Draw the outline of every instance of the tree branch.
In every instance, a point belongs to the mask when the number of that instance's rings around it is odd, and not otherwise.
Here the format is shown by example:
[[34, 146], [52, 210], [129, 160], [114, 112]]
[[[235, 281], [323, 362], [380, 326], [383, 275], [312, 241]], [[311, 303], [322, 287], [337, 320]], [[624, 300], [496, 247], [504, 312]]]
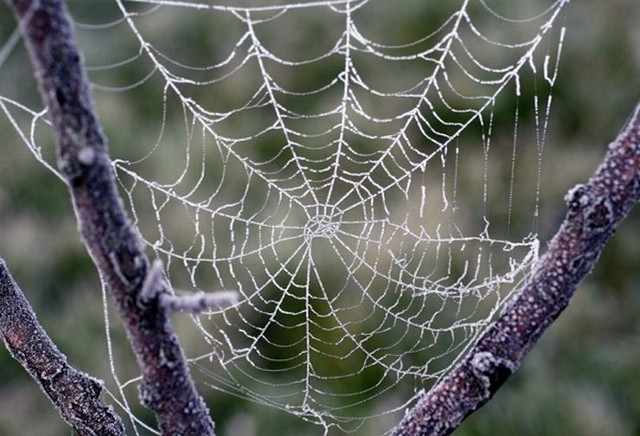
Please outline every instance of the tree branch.
[[[113, 296], [124, 323], [142, 373], [141, 401], [156, 414], [160, 429], [164, 434], [199, 435], [213, 434], [213, 425], [206, 405], [195, 389], [187, 367], [186, 360], [165, 309], [159, 305], [160, 297], [144, 302], [138, 296], [150, 267], [137, 231], [130, 224], [117, 189], [106, 142], [92, 103], [88, 82], [74, 38], [73, 30], [62, 0], [8, 0], [19, 20], [21, 30], [28, 48], [42, 95], [51, 119], [58, 146], [58, 165], [68, 184], [82, 237], [92, 258]], [[167, 289], [167, 282], [161, 281], [157, 285]]]
[[520, 365], [523, 358], [546, 330], [566, 307], [579, 283], [592, 269], [606, 241], [634, 204], [640, 200], [640, 104], [624, 130], [609, 147], [602, 163], [586, 185], [577, 185], [565, 197], [569, 210], [557, 233], [551, 241], [547, 252], [540, 260], [532, 276], [521, 292], [505, 310], [501, 316], [478, 341], [474, 348], [449, 374], [420, 399], [393, 431], [392, 435], [446, 435], [456, 429], [467, 416], [486, 403], [506, 380]]
[[110, 406], [104, 405], [99, 398], [103, 388], [103, 383], [69, 365], [65, 355], [61, 353], [40, 325], [29, 303], [11, 276], [4, 261], [0, 258], [0, 335], [11, 354], [28, 372], [37, 382], [56, 408], [63, 419], [80, 435], [125, 435], [123, 423]]

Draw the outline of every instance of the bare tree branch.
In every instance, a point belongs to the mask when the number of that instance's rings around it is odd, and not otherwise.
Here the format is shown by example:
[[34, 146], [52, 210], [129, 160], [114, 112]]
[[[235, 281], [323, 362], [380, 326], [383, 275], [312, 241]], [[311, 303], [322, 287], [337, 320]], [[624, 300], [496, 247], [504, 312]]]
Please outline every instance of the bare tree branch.
[[393, 431], [393, 435], [443, 435], [451, 433], [471, 413], [486, 403], [506, 380], [520, 365], [523, 358], [544, 332], [566, 307], [579, 283], [592, 269], [606, 241], [634, 204], [640, 200], [640, 104], [624, 130], [610, 146], [603, 161], [588, 183], [574, 187], [565, 197], [569, 210], [557, 233], [551, 241], [547, 252], [540, 260], [532, 277], [518, 296], [480, 339], [471, 352], [442, 380], [420, 399]]
[[210, 293], [206, 293], [202, 292], [194, 294], [182, 295], [173, 295], [163, 291], [163, 287], [157, 284], [163, 280], [164, 267], [162, 261], [156, 258], [153, 262], [147, 274], [147, 276], [140, 292], [139, 298], [144, 302], [159, 298], [160, 306], [171, 312], [181, 311], [196, 314], [202, 314], [212, 310], [218, 310], [232, 305], [237, 303], [239, 296], [238, 292], [232, 291], [222, 291]]
[[[89, 90], [89, 85], [75, 41], [72, 27], [62, 0], [8, 0], [19, 20], [21, 30], [29, 51], [41, 92], [49, 113], [58, 145], [58, 164], [68, 183], [82, 237], [94, 262], [113, 295], [127, 331], [142, 373], [141, 399], [156, 415], [160, 429], [164, 434], [199, 435], [213, 434], [213, 424], [206, 405], [195, 389], [186, 364], [186, 359], [171, 325], [167, 312], [159, 303], [160, 298], [144, 301], [138, 297], [149, 268], [149, 262], [143, 250], [139, 235], [128, 219], [116, 186], [106, 141], [95, 112]], [[166, 282], [162, 281], [157, 284], [166, 291]]]
[[61, 417], [80, 435], [124, 435], [123, 423], [110, 406], [103, 405], [99, 397], [103, 389], [103, 383], [69, 365], [65, 355], [61, 353], [38, 322], [30, 305], [10, 274], [4, 261], [0, 258], [0, 335], [11, 354], [28, 372], [38, 383], [57, 409]]

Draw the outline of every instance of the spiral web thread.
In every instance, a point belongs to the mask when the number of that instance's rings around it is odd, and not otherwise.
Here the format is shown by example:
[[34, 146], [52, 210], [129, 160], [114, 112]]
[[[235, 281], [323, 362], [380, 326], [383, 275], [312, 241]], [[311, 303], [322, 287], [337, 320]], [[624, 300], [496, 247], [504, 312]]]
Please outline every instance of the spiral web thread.
[[[538, 257], [537, 222], [542, 149], [564, 30], [559, 22], [567, 0], [541, 2], [472, 0], [447, 2], [398, 0], [242, 1], [116, 1], [90, 7], [71, 3], [96, 98], [112, 147], [113, 165], [140, 234], [164, 264], [175, 292], [238, 290], [240, 302], [226, 309], [191, 317], [184, 342], [195, 372], [212, 388], [281, 409], [323, 426], [346, 432], [360, 430], [367, 419], [403, 410], [451, 368], [517, 290]], [[46, 124], [46, 114], [0, 95], [0, 105], [38, 159], [52, 168], [36, 136], [37, 126]], [[112, 394], [129, 410], [124, 388], [137, 379], [121, 380], [112, 361], [120, 392]]]

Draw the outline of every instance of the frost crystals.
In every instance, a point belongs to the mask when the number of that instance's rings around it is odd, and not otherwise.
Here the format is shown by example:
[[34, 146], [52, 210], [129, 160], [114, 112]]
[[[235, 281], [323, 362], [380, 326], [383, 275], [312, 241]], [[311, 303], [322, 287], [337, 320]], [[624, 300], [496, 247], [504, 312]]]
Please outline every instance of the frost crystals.
[[163, 279], [163, 273], [164, 267], [162, 261], [156, 259], [151, 266], [146, 277], [139, 296], [141, 302], [147, 304], [157, 297], [159, 300], [159, 304], [164, 308], [171, 311], [180, 311], [198, 314], [213, 310], [219, 310], [230, 306], [238, 302], [238, 293], [235, 291], [226, 291], [211, 293], [206, 293], [202, 292], [194, 294], [184, 295], [173, 295], [168, 293], [167, 288], [167, 283]]

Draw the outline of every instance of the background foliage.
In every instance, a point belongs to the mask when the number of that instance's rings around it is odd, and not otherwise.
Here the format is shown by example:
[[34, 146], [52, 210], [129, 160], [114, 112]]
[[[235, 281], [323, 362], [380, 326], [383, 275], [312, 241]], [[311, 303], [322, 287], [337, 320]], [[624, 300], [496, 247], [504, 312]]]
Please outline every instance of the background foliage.
[[[456, 433], [462, 435], [561, 435], [573, 433], [584, 435], [640, 435], [640, 323], [637, 318], [640, 311], [640, 247], [640, 210], [627, 219], [607, 247], [595, 271], [583, 285], [570, 306], [525, 361], [524, 366], [482, 410], [472, 416]], [[4, 118], [0, 119], [0, 253], [36, 310], [45, 328], [74, 365], [105, 380], [112, 389], [105, 342], [99, 278], [79, 239], [65, 186], [34, 159]], [[635, 0], [573, 0], [566, 16], [567, 35], [551, 115], [550, 130], [544, 157], [540, 230], [542, 241], [549, 240], [564, 215], [564, 192], [589, 177], [640, 96], [638, 81], [640, 67], [640, 4]], [[32, 434], [61, 435], [70, 433], [46, 399], [6, 351], [0, 351], [0, 434]], [[272, 409], [225, 397], [209, 390], [209, 400], [220, 434], [258, 435], [266, 427], [269, 434], [318, 434], [320, 430]], [[0, 93], [27, 102], [37, 102], [29, 66], [11, 60], [24, 54], [20, 45], [0, 69]], [[0, 5], [0, 41], [5, 41], [15, 28], [10, 12]], [[116, 331], [117, 354], [129, 353], [124, 337]], [[137, 119], [124, 129], [132, 136], [145, 133], [136, 130]], [[71, 9], [82, 7], [82, 2], [71, 2]]]

